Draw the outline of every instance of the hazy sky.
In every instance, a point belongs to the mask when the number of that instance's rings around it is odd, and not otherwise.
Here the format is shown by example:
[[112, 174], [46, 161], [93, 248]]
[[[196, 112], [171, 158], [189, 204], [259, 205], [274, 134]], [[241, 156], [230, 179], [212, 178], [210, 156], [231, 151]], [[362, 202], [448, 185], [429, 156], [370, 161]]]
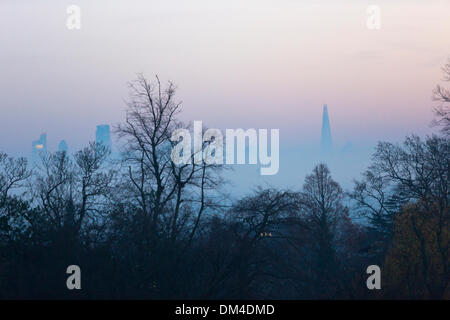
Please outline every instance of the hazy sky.
[[[124, 119], [124, 100], [127, 95], [126, 82], [135, 78], [136, 73], [142, 72], [149, 78], [157, 74], [164, 80], [171, 80], [179, 86], [178, 96], [183, 102], [183, 120], [201, 120], [210, 127], [229, 128], [279, 128], [281, 141], [288, 144], [319, 143], [322, 105], [328, 103], [333, 137], [336, 143], [373, 141], [381, 139], [397, 139], [412, 132], [426, 133], [431, 119], [431, 91], [441, 78], [440, 68], [450, 54], [450, 0], [346, 0], [221, 0], [158, 1], [142, 0], [70, 0], [0, 0], [0, 149], [10, 152], [30, 152], [32, 142], [43, 131], [47, 132], [49, 150], [55, 150], [60, 139], [66, 139], [71, 149], [78, 148], [95, 137], [95, 124], [106, 123], [114, 124]], [[67, 30], [66, 25], [66, 9], [71, 3], [81, 7], [81, 30]], [[381, 30], [368, 30], [366, 9], [369, 4], [379, 5], [382, 11]]]

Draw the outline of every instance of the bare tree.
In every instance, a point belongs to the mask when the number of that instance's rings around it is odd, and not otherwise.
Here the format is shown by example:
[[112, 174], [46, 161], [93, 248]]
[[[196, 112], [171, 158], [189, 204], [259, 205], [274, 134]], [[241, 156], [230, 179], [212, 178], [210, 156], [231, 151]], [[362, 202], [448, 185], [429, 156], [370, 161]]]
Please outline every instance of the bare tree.
[[[433, 125], [437, 126], [441, 128], [441, 132], [448, 137], [450, 134], [450, 90], [445, 88], [441, 85], [437, 85], [433, 92], [433, 100], [439, 103], [434, 109], [434, 112], [437, 118], [433, 121]], [[443, 81], [450, 82], [450, 57], [448, 62], [442, 69], [444, 76]]]
[[[333, 277], [336, 266], [335, 234], [338, 223], [344, 217], [346, 210], [342, 203], [344, 197], [344, 193], [338, 183], [332, 179], [329, 169], [325, 164], [319, 164], [313, 169], [313, 173], [306, 177], [301, 196], [302, 210], [308, 224], [313, 229], [311, 233], [315, 239], [316, 244], [314, 249], [316, 257], [316, 284], [327, 286], [332, 290]], [[328, 290], [323, 290], [323, 294], [327, 294]]]
[[6, 153], [0, 152], [0, 241], [6, 242], [12, 239], [20, 238], [23, 234], [27, 232], [27, 223], [22, 217], [29, 209], [29, 208], [26, 202], [22, 201], [20, 192], [12, 193], [13, 190], [18, 190], [23, 189], [31, 174], [31, 172], [27, 166], [27, 160], [24, 158], [20, 158], [16, 159], [9, 157]]
[[23, 187], [26, 180], [30, 177], [31, 173], [27, 166], [27, 160], [24, 158], [20, 158], [16, 159], [9, 157], [6, 153], [0, 152], [0, 209], [4, 203], [5, 203], [10, 191], [13, 189]]
[[[36, 181], [33, 189], [34, 199], [40, 207], [43, 219], [47, 222], [51, 229], [56, 231], [60, 230], [68, 233], [68, 235], [78, 236], [83, 226], [89, 219], [91, 223], [99, 223], [100, 212], [106, 211], [104, 207], [109, 194], [115, 172], [107, 167], [108, 150], [100, 144], [92, 143], [87, 147], [76, 153], [73, 159], [64, 152], [58, 152], [43, 158], [41, 169], [36, 172]], [[30, 224], [34, 222], [33, 217], [29, 217]]]
[[435, 136], [430, 137], [423, 141], [417, 136], [412, 136], [406, 138], [402, 146], [386, 142], [380, 142], [373, 157], [374, 161], [370, 168], [374, 175], [384, 180], [385, 185], [390, 184], [395, 185], [395, 189], [396, 197], [400, 198], [399, 203], [402, 204], [411, 201], [422, 201], [429, 209], [437, 203], [442, 210], [448, 206], [449, 194], [448, 186], [449, 172], [449, 168], [450, 164], [448, 156], [449, 152], [449, 143], [448, 139]]
[[117, 126], [117, 132], [124, 143], [124, 165], [126, 169], [129, 182], [124, 188], [132, 194], [142, 220], [142, 230], [147, 240], [154, 241], [156, 236], [167, 237], [175, 241], [182, 233], [190, 242], [194, 236], [202, 216], [208, 204], [207, 190], [215, 188], [219, 183], [218, 177], [212, 171], [218, 166], [205, 164], [204, 160], [200, 163], [192, 162], [176, 166], [172, 161], [171, 156], [173, 143], [170, 139], [173, 131], [182, 125], [175, 119], [179, 111], [180, 103], [175, 100], [176, 87], [170, 81], [165, 89], [157, 76], [156, 83], [150, 83], [141, 74], [135, 81], [130, 83], [130, 98], [127, 104], [128, 108], [126, 122]]
[[354, 189], [348, 195], [353, 201], [355, 205], [355, 211], [362, 217], [368, 219], [371, 228], [385, 239], [390, 237], [392, 235], [395, 216], [401, 206], [392, 189], [392, 185], [387, 182], [385, 178], [379, 176], [371, 170], [367, 170], [363, 175], [363, 180], [354, 180]]
[[[218, 191], [223, 180], [220, 175], [221, 165], [207, 164], [203, 158], [200, 162], [194, 161], [195, 153], [191, 153], [191, 161], [181, 164], [175, 164], [171, 157], [174, 145], [179, 141], [171, 141], [172, 133], [184, 125], [177, 120], [181, 103], [176, 100], [176, 86], [170, 82], [164, 87], [157, 76], [155, 82], [149, 82], [143, 75], [139, 75], [136, 80], [129, 84], [130, 95], [127, 104], [127, 112], [126, 121], [116, 127], [116, 132], [123, 143], [122, 152], [122, 170], [123, 178], [118, 186], [117, 201], [122, 207], [115, 216], [117, 225], [128, 229], [128, 240], [135, 251], [130, 251], [130, 259], [138, 260], [135, 269], [136, 275], [147, 271], [146, 280], [141, 283], [141, 287], [153, 287], [153, 281], [159, 282], [159, 295], [168, 294], [177, 290], [177, 286], [182, 283], [186, 269], [180, 269], [180, 261], [185, 258], [195, 242], [195, 238], [201, 233], [203, 217], [214, 209], [221, 206]], [[202, 154], [211, 141], [203, 141]], [[167, 277], [169, 269], [173, 276]]]

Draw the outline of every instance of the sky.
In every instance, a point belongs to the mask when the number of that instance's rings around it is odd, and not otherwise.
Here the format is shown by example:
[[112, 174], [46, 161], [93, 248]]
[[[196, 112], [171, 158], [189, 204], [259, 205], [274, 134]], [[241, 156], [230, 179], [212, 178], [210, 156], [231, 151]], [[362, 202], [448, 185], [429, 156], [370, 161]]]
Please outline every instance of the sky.
[[[157, 74], [163, 81], [170, 80], [178, 86], [178, 99], [183, 102], [181, 118], [185, 121], [202, 120], [205, 125], [216, 128], [279, 128], [281, 147], [295, 153], [298, 147], [319, 145], [320, 137], [322, 104], [328, 103], [333, 141], [339, 148], [349, 144], [367, 146], [379, 140], [397, 141], [414, 132], [423, 135], [431, 132], [432, 109], [431, 92], [442, 77], [440, 69], [450, 55], [450, 0], [438, 0], [215, 0], [70, 0], [1, 0], [0, 5], [0, 150], [15, 154], [29, 155], [32, 140], [38, 139], [40, 132], [47, 132], [49, 150], [56, 150], [60, 140], [65, 138], [71, 151], [80, 148], [95, 138], [95, 125], [105, 123], [113, 125], [124, 120], [127, 83], [142, 72], [149, 80]], [[73, 3], [81, 8], [81, 30], [70, 30], [66, 27], [67, 7]], [[366, 25], [368, 5], [378, 5], [381, 9], [381, 29], [369, 30]]]

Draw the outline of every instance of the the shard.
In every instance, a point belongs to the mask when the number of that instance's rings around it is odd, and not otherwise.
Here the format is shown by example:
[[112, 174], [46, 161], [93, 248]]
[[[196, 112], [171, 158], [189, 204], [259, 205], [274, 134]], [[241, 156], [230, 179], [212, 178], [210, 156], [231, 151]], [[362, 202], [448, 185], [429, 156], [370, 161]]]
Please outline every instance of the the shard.
[[327, 105], [325, 104], [323, 107], [322, 127], [321, 136], [321, 149], [326, 152], [331, 151], [332, 147], [332, 142], [330, 124]]

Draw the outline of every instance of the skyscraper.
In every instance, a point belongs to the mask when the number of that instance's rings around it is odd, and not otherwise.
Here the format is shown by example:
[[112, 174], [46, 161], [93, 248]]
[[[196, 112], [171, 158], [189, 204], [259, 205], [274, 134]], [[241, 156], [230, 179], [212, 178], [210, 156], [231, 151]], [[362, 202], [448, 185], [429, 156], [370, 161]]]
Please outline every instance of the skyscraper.
[[96, 131], [96, 143], [104, 146], [108, 148], [109, 148], [110, 151], [112, 146], [111, 140], [110, 133], [110, 126], [108, 125], [98, 125]]
[[327, 151], [325, 152], [331, 151], [332, 147], [332, 142], [330, 124], [327, 105], [325, 104], [323, 107], [322, 127], [321, 138], [321, 147], [322, 151]]
[[32, 142], [32, 159], [34, 163], [38, 162], [41, 157], [46, 155], [47, 153], [47, 137], [46, 133], [42, 133], [39, 139]]
[[58, 151], [61, 152], [66, 152], [67, 155], [68, 151], [68, 146], [65, 140], [61, 140], [58, 146]]

